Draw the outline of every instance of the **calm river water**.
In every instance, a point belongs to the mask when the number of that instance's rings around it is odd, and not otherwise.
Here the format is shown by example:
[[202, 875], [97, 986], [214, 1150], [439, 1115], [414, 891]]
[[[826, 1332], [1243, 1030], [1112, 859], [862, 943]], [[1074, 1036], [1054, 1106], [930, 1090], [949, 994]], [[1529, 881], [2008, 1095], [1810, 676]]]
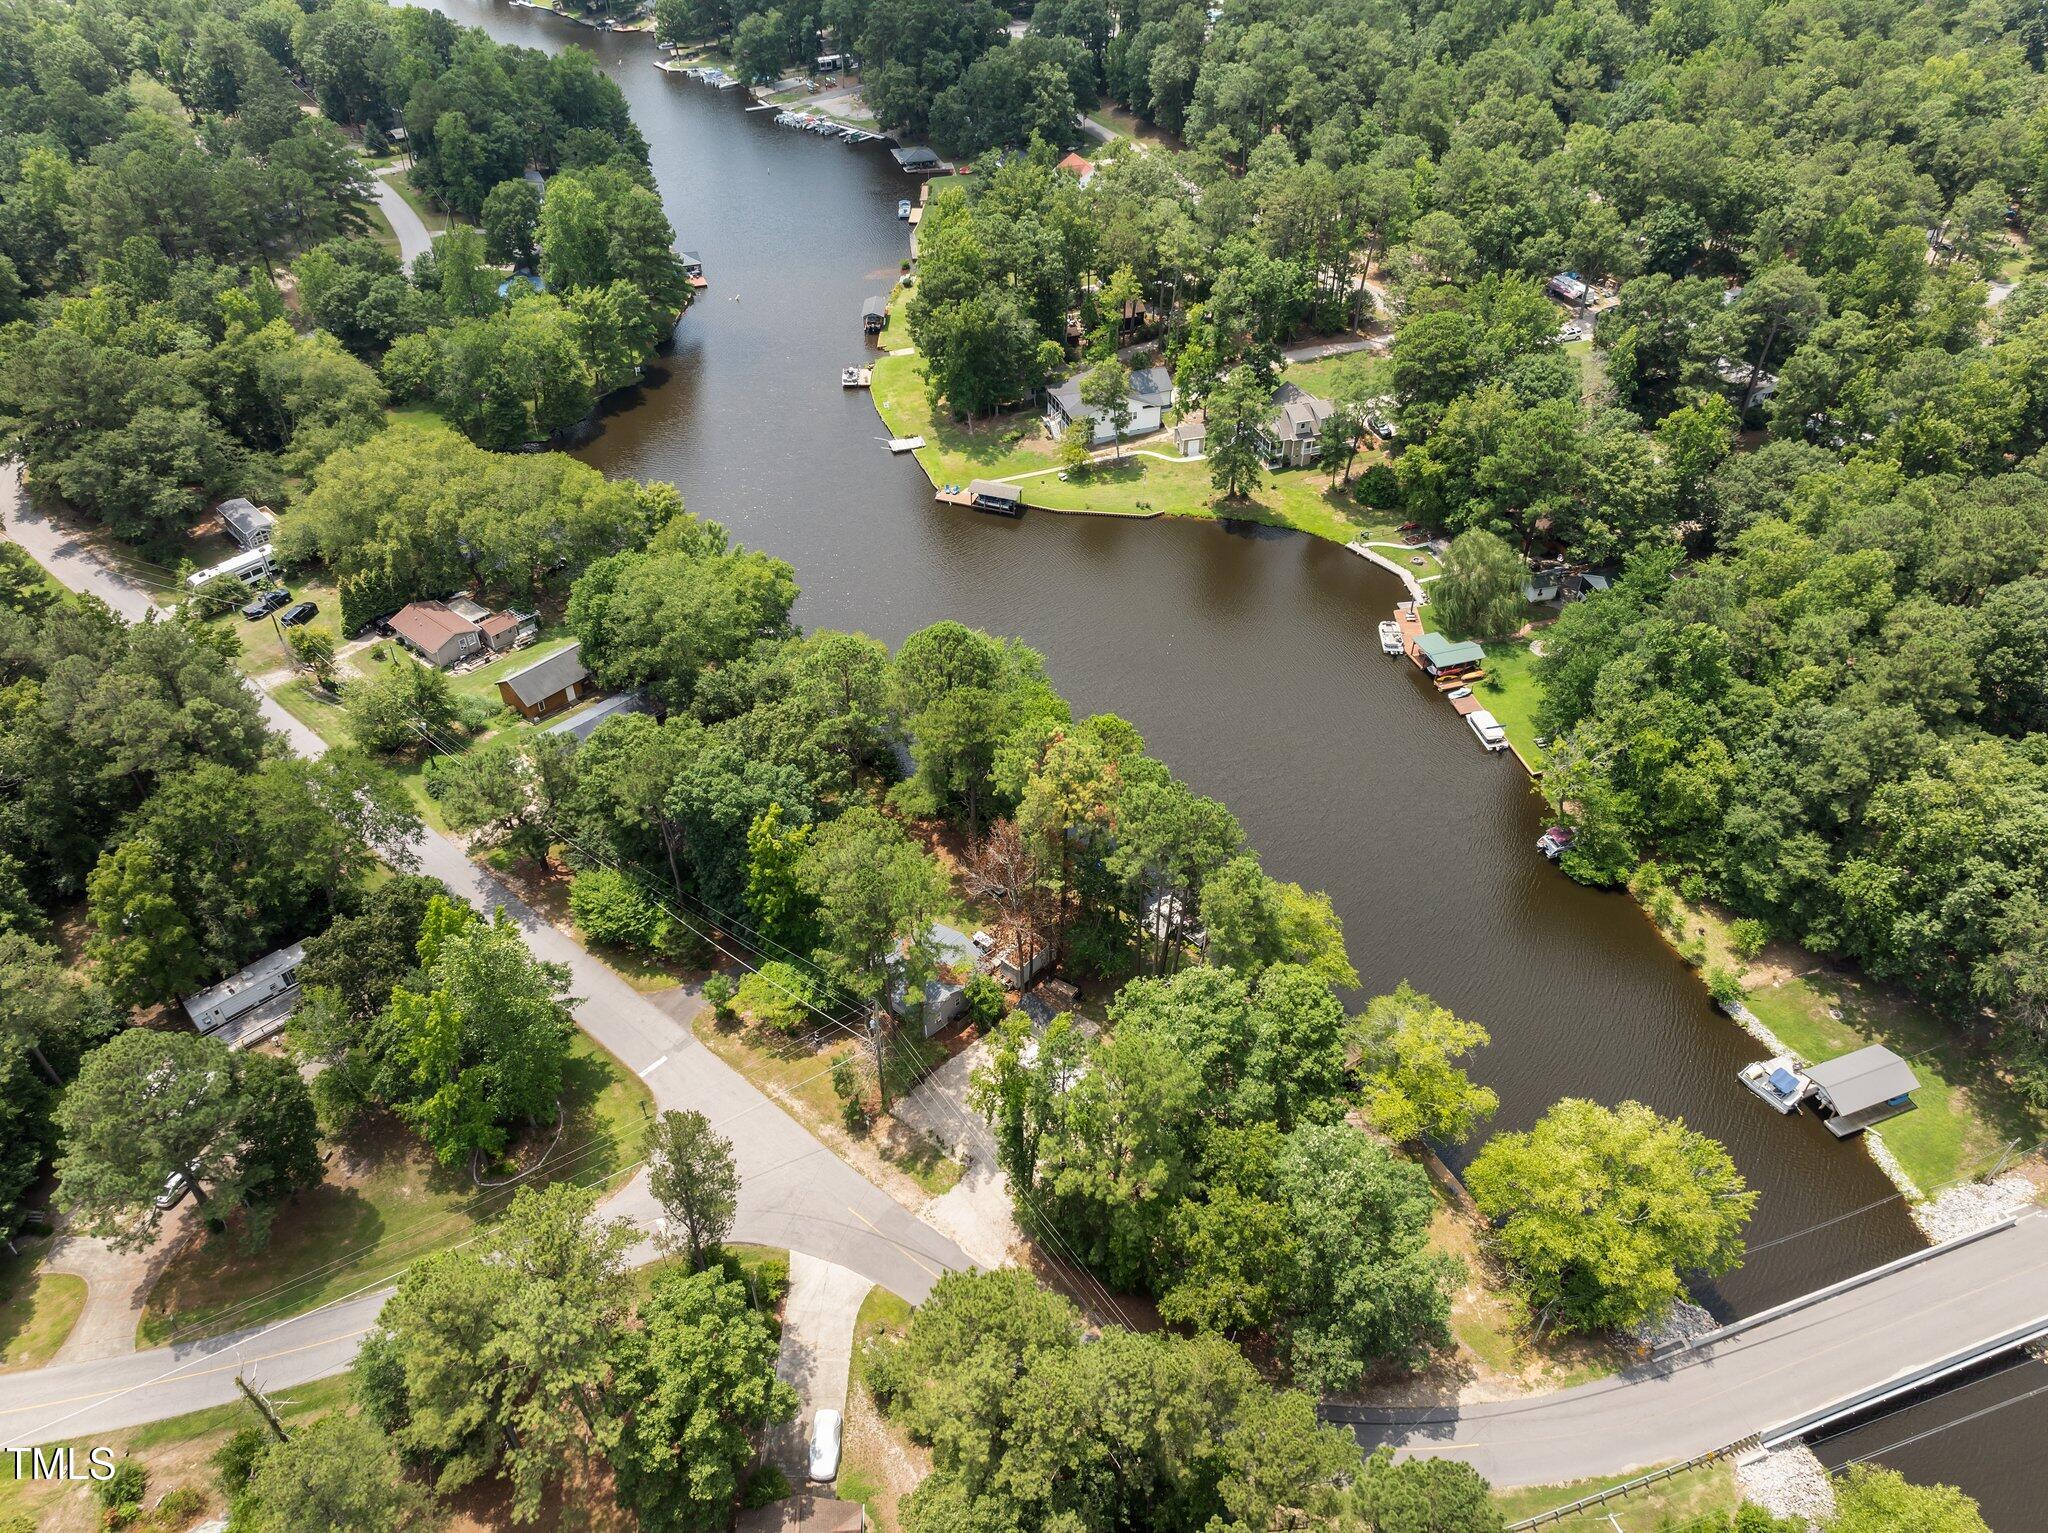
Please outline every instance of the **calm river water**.
[[[1375, 629], [1400, 594], [1397, 581], [1342, 549], [1301, 535], [1173, 521], [1139, 522], [1030, 513], [1018, 523], [936, 505], [920, 469], [885, 452], [882, 426], [864, 394], [839, 389], [838, 369], [861, 358], [860, 301], [893, 283], [908, 243], [894, 204], [916, 190], [878, 143], [854, 148], [779, 127], [743, 97], [658, 72], [648, 38], [595, 33], [501, 0], [428, 0], [435, 8], [506, 41], [555, 51], [573, 41], [591, 49], [627, 93], [681, 244], [702, 255], [711, 284], [681, 324], [666, 374], [579, 454], [608, 473], [674, 481], [690, 507], [796, 567], [804, 625], [858, 629], [890, 641], [947, 616], [1034, 644], [1077, 710], [1118, 712], [1194, 787], [1232, 806], [1273, 874], [1331, 892], [1364, 985], [1378, 992], [1405, 978], [1494, 1034], [1475, 1072], [1501, 1094], [1500, 1126], [1521, 1129], [1561, 1096], [1641, 1100], [1725, 1142], [1760, 1197], [1748, 1263], [1701, 1298], [1722, 1315], [1751, 1311], [1912, 1249], [1920, 1238], [1867, 1154], [1807, 1118], [1780, 1119], [1738, 1085], [1736, 1069], [1762, 1051], [1710, 1006], [1703, 988], [1626, 898], [1574, 886], [1533, 851], [1542, 809], [1512, 757], [1488, 757], [1414, 670], [1379, 653]], [[2024, 1405], [1951, 1435], [2010, 1440], [2009, 1450], [1917, 1473], [1964, 1479], [2002, 1529], [2048, 1528], [2048, 1458], [2021, 1445], [2048, 1427], [2048, 1409]]]

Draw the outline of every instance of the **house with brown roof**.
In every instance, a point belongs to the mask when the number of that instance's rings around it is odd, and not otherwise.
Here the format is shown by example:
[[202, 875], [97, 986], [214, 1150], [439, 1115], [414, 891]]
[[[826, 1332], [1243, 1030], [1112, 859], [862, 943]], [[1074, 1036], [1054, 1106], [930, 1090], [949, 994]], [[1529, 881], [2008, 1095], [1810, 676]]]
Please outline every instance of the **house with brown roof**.
[[580, 639], [500, 679], [498, 686], [501, 700], [524, 718], [532, 719], [546, 716], [590, 694], [594, 688], [589, 672], [580, 659]]
[[390, 618], [387, 624], [394, 636], [432, 665], [445, 668], [482, 651], [486, 640], [478, 624], [441, 601], [411, 602]]
[[1070, 152], [1057, 162], [1057, 169], [1075, 176], [1081, 186], [1085, 188], [1090, 184], [1097, 168], [1092, 162], [1077, 152]]

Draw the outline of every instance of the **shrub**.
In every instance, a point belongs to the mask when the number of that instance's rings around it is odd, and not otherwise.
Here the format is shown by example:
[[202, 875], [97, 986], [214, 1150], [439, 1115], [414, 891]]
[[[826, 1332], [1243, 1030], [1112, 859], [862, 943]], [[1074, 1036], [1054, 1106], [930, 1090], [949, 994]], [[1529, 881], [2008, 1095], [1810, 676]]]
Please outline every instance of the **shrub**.
[[723, 972], [715, 972], [707, 977], [702, 987], [702, 997], [716, 1018], [722, 1021], [729, 1017], [736, 986], [731, 977]]
[[1769, 941], [1769, 930], [1762, 921], [1753, 917], [1742, 917], [1731, 923], [1728, 932], [1729, 943], [1733, 951], [1746, 962], [1752, 961], [1758, 956]]
[[743, 1509], [751, 1510], [767, 1506], [791, 1495], [791, 1487], [782, 1470], [773, 1463], [763, 1463], [755, 1468], [746, 1479], [741, 1492], [740, 1503]]
[[870, 1122], [865, 1099], [865, 1094], [852, 1054], [842, 1054], [834, 1063], [831, 1070], [831, 1082], [841, 1105], [842, 1124], [849, 1132], [857, 1135], [865, 1133]]
[[1707, 885], [1703, 874], [1698, 869], [1690, 869], [1682, 874], [1678, 882], [1679, 894], [1688, 901], [1697, 903], [1707, 896]]
[[139, 1505], [147, 1488], [147, 1473], [143, 1465], [133, 1458], [122, 1459], [107, 1479], [95, 1483], [94, 1492], [101, 1506], [111, 1511], [135, 1508]]
[[664, 914], [648, 895], [643, 885], [633, 875], [601, 866], [577, 873], [570, 886], [569, 905], [572, 920], [591, 940], [599, 944], [653, 950], [661, 940], [666, 922]]
[[271, 1439], [260, 1429], [252, 1425], [240, 1428], [225, 1441], [211, 1458], [222, 1490], [231, 1498], [245, 1489], [259, 1459], [269, 1446]]
[[192, 1486], [179, 1486], [164, 1495], [152, 1511], [152, 1522], [165, 1528], [183, 1528], [196, 1519], [206, 1506], [206, 1497]]
[[1730, 970], [1717, 966], [1709, 966], [1705, 972], [1705, 981], [1709, 992], [1716, 1003], [1726, 1010], [1732, 1011], [1742, 1001], [1743, 989], [1737, 976]]
[[811, 982], [806, 975], [791, 965], [778, 960], [767, 963], [741, 981], [735, 995], [737, 1007], [753, 1021], [788, 1034], [794, 1034], [812, 1018], [815, 999]]

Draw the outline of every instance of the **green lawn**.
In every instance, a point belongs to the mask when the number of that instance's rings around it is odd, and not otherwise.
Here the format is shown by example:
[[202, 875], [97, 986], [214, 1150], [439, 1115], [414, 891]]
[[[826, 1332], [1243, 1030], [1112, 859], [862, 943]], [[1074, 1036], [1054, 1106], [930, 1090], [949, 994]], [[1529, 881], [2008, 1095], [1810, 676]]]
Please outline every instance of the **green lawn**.
[[[1569, 1533], [1612, 1533], [1617, 1524], [1624, 1533], [1645, 1533], [1677, 1525], [1709, 1513], [1733, 1511], [1741, 1502], [1731, 1462], [1721, 1461], [1685, 1472], [1570, 1519], [1547, 1525]], [[1493, 1500], [1509, 1523], [1555, 1508], [1624, 1481], [1627, 1477], [1605, 1477], [1552, 1486], [1526, 1488], [1497, 1492]]]
[[1371, 516], [1344, 492], [1332, 490], [1329, 476], [1311, 468], [1266, 475], [1249, 501], [1236, 504], [1218, 501], [1207, 463], [1145, 456], [1147, 452], [1173, 453], [1170, 436], [1164, 434], [1126, 447], [1124, 462], [1097, 465], [1081, 478], [1059, 481], [1054, 443], [1045, 437], [1036, 416], [1014, 415], [972, 425], [934, 420], [925, 392], [922, 360], [914, 356], [884, 357], [875, 364], [872, 396], [891, 434], [926, 438], [917, 456], [936, 486], [1030, 474], [1021, 484], [1027, 504], [1044, 509], [1142, 517], [1171, 515], [1213, 520], [1236, 520], [1291, 528], [1346, 544], [1370, 526]]
[[[387, 1121], [369, 1132], [349, 1132], [329, 1165], [329, 1178], [279, 1212], [266, 1248], [256, 1253], [242, 1249], [232, 1233], [190, 1244], [168, 1263], [151, 1290], [137, 1336], [138, 1346], [235, 1329], [310, 1308], [395, 1276], [415, 1257], [460, 1241], [509, 1203], [514, 1189], [476, 1189], [465, 1167], [443, 1168], [399, 1125]], [[549, 1159], [564, 1180], [597, 1186], [637, 1159], [653, 1100], [645, 1085], [580, 1032], [573, 1041], [564, 1095], [569, 1122]], [[530, 1179], [529, 1186], [552, 1179], [545, 1173]]]
[[1536, 743], [1535, 711], [1540, 700], [1540, 687], [1535, 674], [1535, 661], [1526, 642], [1488, 644], [1485, 664], [1486, 678], [1474, 690], [1506, 732], [1511, 743], [1530, 767], [1540, 772], [1548, 757]]
[[80, 1278], [65, 1274], [37, 1273], [44, 1242], [22, 1241], [23, 1250], [11, 1257], [0, 1253], [0, 1372], [39, 1366], [49, 1361], [66, 1339], [82, 1311], [88, 1285]]
[[2020, 1139], [2024, 1150], [2048, 1134], [2048, 1119], [2027, 1110], [1997, 1079], [1995, 1058], [1971, 1046], [1954, 1025], [1869, 980], [1819, 971], [1756, 984], [1745, 995], [1746, 1004], [1781, 1040], [1812, 1063], [1880, 1042], [1907, 1059], [1922, 1085], [1914, 1094], [1915, 1109], [1873, 1130], [1924, 1193], [1990, 1170], [2011, 1140]]

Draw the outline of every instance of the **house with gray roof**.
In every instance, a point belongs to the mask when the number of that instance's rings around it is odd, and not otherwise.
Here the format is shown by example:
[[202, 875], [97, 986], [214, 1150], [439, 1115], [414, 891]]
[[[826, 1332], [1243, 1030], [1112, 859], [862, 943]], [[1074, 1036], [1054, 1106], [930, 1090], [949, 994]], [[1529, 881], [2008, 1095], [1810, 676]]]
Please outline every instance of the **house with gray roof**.
[[[1126, 397], [1127, 420], [1122, 431], [1126, 440], [1161, 430], [1164, 411], [1172, 405], [1175, 393], [1171, 371], [1157, 366], [1130, 372]], [[1072, 421], [1085, 419], [1091, 423], [1091, 445], [1102, 446], [1116, 438], [1115, 423], [1108, 411], [1085, 403], [1082, 398], [1083, 375], [1075, 375], [1048, 392], [1046, 424], [1051, 436], [1062, 437]]]
[[[918, 1023], [929, 1038], [959, 1019], [966, 1007], [965, 983], [981, 967], [981, 954], [968, 936], [947, 925], [935, 923], [926, 931], [917, 954], [912, 953], [909, 942], [900, 943], [888, 963], [888, 1007], [899, 1020]], [[913, 994], [914, 971], [928, 971]]]
[[1311, 394], [1291, 382], [1282, 382], [1269, 398], [1267, 420], [1262, 433], [1267, 462], [1272, 467], [1301, 467], [1314, 460], [1320, 453], [1320, 430], [1336, 409], [1330, 400]]
[[216, 510], [225, 531], [242, 549], [251, 550], [270, 544], [278, 518], [266, 507], [261, 507], [242, 496], [223, 501]]
[[498, 685], [501, 701], [527, 719], [534, 719], [558, 711], [592, 691], [591, 675], [580, 659], [580, 639], [500, 679]]

